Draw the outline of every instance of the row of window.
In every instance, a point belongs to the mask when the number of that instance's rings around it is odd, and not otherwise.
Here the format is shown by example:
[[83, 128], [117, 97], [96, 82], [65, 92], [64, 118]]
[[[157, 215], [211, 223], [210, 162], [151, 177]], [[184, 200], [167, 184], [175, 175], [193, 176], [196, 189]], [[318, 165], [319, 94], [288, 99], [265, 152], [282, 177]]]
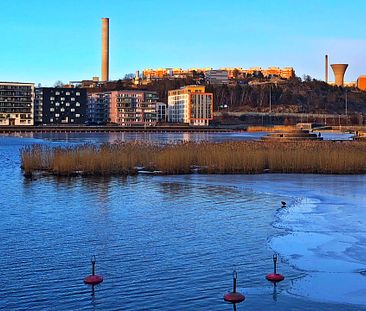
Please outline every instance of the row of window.
[[[55, 115], [55, 119], [56, 118], [60, 117], [60, 114], [59, 113], [55, 113], [54, 117]], [[75, 114], [75, 117], [78, 118], [80, 117], [80, 114]], [[52, 119], [51, 117], [50, 120]]]
[[[67, 92], [66, 90], [65, 95], [71, 95], [71, 94], [68, 90]], [[60, 95], [60, 91], [56, 91], [55, 94], [56, 95]], [[80, 92], [76, 92], [75, 95], [76, 96], [80, 96]]]
[[[62, 103], [57, 102], [55, 103], [50, 103], [53, 104], [57, 107], [61, 105], [59, 104], [64, 105], [64, 103], [66, 107], [69, 107], [70, 105], [70, 103], [66, 102], [67, 103], [60, 102]], [[76, 107], [80, 107], [82, 105], [78, 102], [76, 102], [75, 105]]]
[[[54, 112], [55, 110], [56, 109], [52, 107], [48, 110], [51, 112]], [[75, 108], [70, 108], [70, 112], [75, 112]], [[65, 111], [65, 108], [61, 107], [63, 108], [60, 108], [60, 111], [63, 112]]]

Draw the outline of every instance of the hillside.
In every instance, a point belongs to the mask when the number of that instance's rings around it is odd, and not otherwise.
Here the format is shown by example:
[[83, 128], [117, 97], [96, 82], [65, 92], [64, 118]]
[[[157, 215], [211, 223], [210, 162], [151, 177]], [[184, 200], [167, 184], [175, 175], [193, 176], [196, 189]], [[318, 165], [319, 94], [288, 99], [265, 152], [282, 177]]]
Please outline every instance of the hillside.
[[[206, 85], [206, 91], [214, 93], [214, 105], [216, 111], [225, 108], [226, 110], [235, 111], [269, 112], [269, 99], [271, 93], [271, 111], [275, 112], [345, 114], [346, 109], [349, 114], [354, 113], [366, 114], [366, 92], [358, 90], [357, 88], [345, 88], [329, 85], [324, 82], [306, 77], [302, 80], [297, 77], [290, 80], [269, 79], [250, 79], [234, 81], [227, 85]], [[121, 80], [114, 82], [110, 82], [106, 85], [100, 88], [89, 89], [91, 92], [124, 89], [140, 89], [157, 91], [161, 101], [167, 102], [168, 91], [189, 84], [196, 84], [198, 81], [191, 79], [163, 79], [165, 80], [153, 81], [149, 85], [136, 86], [129, 80]]]

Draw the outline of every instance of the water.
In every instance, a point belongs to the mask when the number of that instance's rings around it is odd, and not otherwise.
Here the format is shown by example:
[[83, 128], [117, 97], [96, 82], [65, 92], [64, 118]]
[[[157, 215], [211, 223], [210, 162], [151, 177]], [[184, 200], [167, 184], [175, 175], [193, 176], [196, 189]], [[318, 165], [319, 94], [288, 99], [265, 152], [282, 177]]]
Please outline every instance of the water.
[[[366, 310], [366, 276], [360, 272], [366, 270], [365, 189], [366, 176], [272, 175], [197, 175], [175, 176], [142, 176], [111, 178], [60, 178], [49, 177], [31, 181], [23, 178], [20, 168], [19, 147], [34, 143], [56, 145], [113, 140], [109, 135], [74, 135], [67, 137], [0, 137], [0, 207], [0, 239], [2, 285], [0, 289], [0, 309], [9, 310], [233, 310], [233, 306], [224, 302], [222, 297], [231, 287], [231, 273], [234, 266], [239, 274], [238, 289], [246, 295], [246, 301], [236, 306], [238, 310]], [[94, 253], [97, 257], [97, 273], [102, 274], [105, 280], [92, 295], [92, 288], [83, 284], [82, 279], [90, 273], [90, 257]], [[280, 255], [279, 270], [287, 278], [275, 288], [264, 279], [264, 275], [271, 272], [273, 250]], [[280, 200], [287, 201], [288, 208], [280, 209]], [[154, 140], [167, 139], [166, 135]], [[220, 139], [224, 139], [224, 134], [219, 134]], [[135, 139], [132, 132], [129, 139]]]
[[[178, 141], [210, 141], [214, 142], [231, 141], [254, 140], [258, 140], [269, 133], [265, 132], [232, 132], [226, 133], [204, 132], [167, 132], [163, 133], [155, 132], [112, 132], [110, 133], [25, 133], [17, 134], [18, 137], [31, 138], [43, 141], [44, 140], [52, 142], [83, 143], [95, 143], [97, 144], [105, 142], [125, 141], [142, 140], [160, 143], [170, 143]], [[351, 140], [354, 134], [344, 133], [323, 132], [322, 137], [326, 140]], [[14, 135], [9, 136], [14, 138]]]

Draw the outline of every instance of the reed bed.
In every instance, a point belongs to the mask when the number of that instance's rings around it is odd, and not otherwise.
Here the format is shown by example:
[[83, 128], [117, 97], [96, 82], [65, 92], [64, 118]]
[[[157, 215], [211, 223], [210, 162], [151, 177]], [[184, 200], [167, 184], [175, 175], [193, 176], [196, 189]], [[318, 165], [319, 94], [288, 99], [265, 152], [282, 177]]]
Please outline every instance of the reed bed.
[[255, 125], [253, 126], [248, 126], [247, 128], [247, 132], [287, 132], [292, 131], [297, 129], [298, 128], [294, 125], [279, 125], [265, 126]]
[[54, 148], [35, 145], [23, 148], [21, 152], [22, 167], [25, 176], [31, 176], [36, 172], [43, 172], [59, 176], [86, 175], [130, 175], [138, 173], [141, 169], [149, 171], [158, 171], [163, 174], [187, 174], [194, 172], [213, 174], [233, 174], [238, 173], [251, 174], [267, 172], [276, 173], [306, 173], [329, 174], [361, 174], [366, 173], [366, 141], [348, 141], [342, 142], [320, 141], [276, 142], [268, 141], [245, 141], [243, 142], [226, 142], [220, 143], [202, 142], [198, 143], [187, 142], [165, 145], [159, 145], [143, 142], [120, 142], [98, 146], [89, 144], [75, 147], [60, 147]]

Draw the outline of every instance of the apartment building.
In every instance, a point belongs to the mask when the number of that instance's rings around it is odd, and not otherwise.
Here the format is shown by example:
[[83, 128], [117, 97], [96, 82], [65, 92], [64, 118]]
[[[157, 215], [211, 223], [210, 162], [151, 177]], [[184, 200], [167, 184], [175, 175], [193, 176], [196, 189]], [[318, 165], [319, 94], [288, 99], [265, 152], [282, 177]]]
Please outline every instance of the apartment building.
[[88, 93], [87, 112], [87, 123], [91, 125], [103, 125], [109, 122], [109, 110], [110, 96], [110, 92], [102, 92], [98, 93]]
[[36, 124], [48, 124], [52, 125], [61, 124], [84, 124], [87, 120], [87, 93], [85, 89], [77, 88], [64, 88], [44, 87], [42, 88], [36, 88], [35, 105], [35, 109], [34, 116]]
[[121, 126], [152, 126], [156, 125], [157, 119], [157, 103], [158, 97], [157, 92], [136, 90], [124, 90], [122, 91], [114, 91], [110, 92], [109, 107], [109, 116], [110, 122], [115, 123]]
[[213, 119], [213, 94], [205, 92], [205, 86], [189, 86], [183, 87], [177, 90], [168, 91], [168, 122], [177, 123], [184, 123], [196, 126], [208, 126], [210, 121]]
[[4, 126], [27, 125], [33, 125], [34, 123], [33, 115], [34, 107], [34, 83], [4, 82], [0, 82], [0, 125]]

